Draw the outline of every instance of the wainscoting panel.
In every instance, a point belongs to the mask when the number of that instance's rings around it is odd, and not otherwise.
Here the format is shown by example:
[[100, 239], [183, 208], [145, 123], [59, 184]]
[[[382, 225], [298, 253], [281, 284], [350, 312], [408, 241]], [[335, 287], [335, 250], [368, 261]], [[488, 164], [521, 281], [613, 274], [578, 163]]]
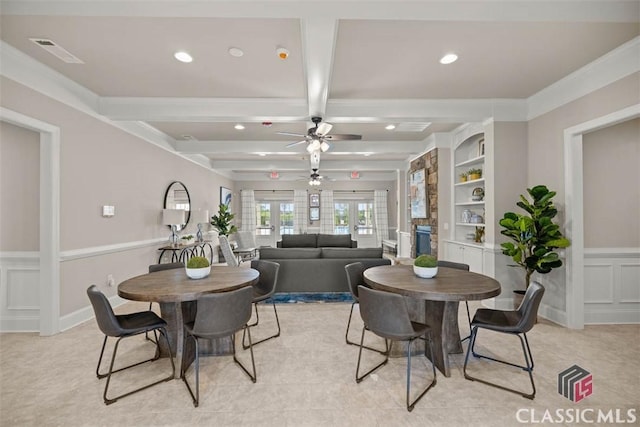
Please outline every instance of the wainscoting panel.
[[39, 332], [40, 302], [39, 290], [40, 284], [39, 253], [35, 252], [2, 252], [0, 256], [0, 332]]
[[584, 270], [584, 297], [585, 307], [584, 314], [585, 324], [640, 323], [640, 248], [607, 248], [605, 249], [585, 249]]

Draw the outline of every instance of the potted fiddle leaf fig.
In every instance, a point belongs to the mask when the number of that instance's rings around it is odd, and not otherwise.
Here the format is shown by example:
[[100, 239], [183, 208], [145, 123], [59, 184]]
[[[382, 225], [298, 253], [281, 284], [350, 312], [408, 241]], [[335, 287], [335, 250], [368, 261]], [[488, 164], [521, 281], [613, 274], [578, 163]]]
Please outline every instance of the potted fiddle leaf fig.
[[211, 221], [211, 225], [218, 231], [219, 235], [228, 236], [233, 233], [237, 232], [237, 226], [230, 224], [234, 217], [234, 214], [229, 211], [228, 205], [224, 204], [219, 204], [219, 210], [217, 215], [212, 216]]
[[[532, 200], [520, 194], [520, 200], [517, 204], [525, 213], [506, 212], [499, 223], [503, 228], [500, 233], [509, 238], [513, 241], [501, 243], [502, 253], [511, 257], [515, 264], [523, 269], [525, 273], [524, 289], [528, 288], [533, 273], [546, 274], [563, 265], [556, 250], [570, 246], [569, 240], [563, 236], [558, 225], [552, 221], [558, 212], [554, 205], [552, 200], [556, 193], [542, 184], [526, 190]], [[520, 290], [514, 292], [524, 294], [525, 291]]]

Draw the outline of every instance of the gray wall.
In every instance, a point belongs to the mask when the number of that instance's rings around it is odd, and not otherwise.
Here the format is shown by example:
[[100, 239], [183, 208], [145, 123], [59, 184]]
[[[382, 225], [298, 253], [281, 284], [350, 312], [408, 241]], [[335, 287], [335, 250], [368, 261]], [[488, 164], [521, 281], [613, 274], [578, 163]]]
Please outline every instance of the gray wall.
[[[2, 89], [2, 106], [61, 128], [60, 179], [60, 247], [63, 258], [68, 251], [92, 254], [97, 246], [124, 245], [169, 237], [169, 229], [161, 224], [161, 213], [166, 187], [174, 180], [182, 181], [189, 190], [193, 209], [208, 209], [215, 214], [219, 201], [219, 186], [233, 188], [232, 181], [194, 163], [153, 145], [102, 121], [78, 111], [4, 77], [1, 81]], [[157, 262], [159, 244], [151, 244], [146, 247], [130, 250], [121, 250], [110, 254], [68, 259], [61, 264], [60, 314], [64, 316], [89, 305], [84, 291], [91, 284], [98, 284], [109, 295], [116, 294], [116, 288], [105, 287], [107, 274], [113, 274], [116, 284], [132, 276], [146, 272], [149, 264]], [[102, 218], [102, 205], [115, 205], [115, 217]], [[11, 197], [21, 188], [11, 186], [6, 196], [3, 189], [3, 197]], [[195, 225], [190, 224], [185, 232], [195, 233]]]
[[0, 121], [0, 251], [39, 251], [39, 155], [40, 144], [38, 133]]
[[584, 228], [585, 248], [603, 248], [640, 247], [640, 119], [635, 119], [588, 134], [583, 136], [584, 203]]
[[[559, 222], [564, 225], [564, 201], [565, 197], [564, 166], [564, 130], [568, 128], [636, 104], [640, 101], [640, 73], [635, 73], [609, 85], [529, 121], [528, 126], [528, 186], [543, 184], [558, 192], [555, 201], [560, 211]], [[543, 280], [546, 286], [545, 302], [554, 308], [566, 312], [565, 266], [545, 276]]]

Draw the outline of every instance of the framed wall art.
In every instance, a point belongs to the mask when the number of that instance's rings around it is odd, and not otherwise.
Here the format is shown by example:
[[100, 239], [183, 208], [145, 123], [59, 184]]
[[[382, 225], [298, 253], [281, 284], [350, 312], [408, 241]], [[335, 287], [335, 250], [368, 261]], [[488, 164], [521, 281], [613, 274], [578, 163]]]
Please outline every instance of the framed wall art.
[[310, 221], [318, 221], [320, 218], [320, 211], [319, 207], [314, 207], [310, 208], [310, 213], [309, 218], [310, 216]]
[[317, 194], [310, 194], [309, 197], [309, 206], [312, 207], [319, 207], [320, 205], [320, 195], [316, 193]]
[[225, 187], [220, 187], [220, 203], [226, 205], [230, 208], [231, 207], [232, 195], [232, 191], [229, 189]]
[[410, 174], [410, 181], [409, 186], [410, 192], [410, 196], [411, 218], [427, 218], [427, 198], [425, 169], [421, 169], [415, 171]]

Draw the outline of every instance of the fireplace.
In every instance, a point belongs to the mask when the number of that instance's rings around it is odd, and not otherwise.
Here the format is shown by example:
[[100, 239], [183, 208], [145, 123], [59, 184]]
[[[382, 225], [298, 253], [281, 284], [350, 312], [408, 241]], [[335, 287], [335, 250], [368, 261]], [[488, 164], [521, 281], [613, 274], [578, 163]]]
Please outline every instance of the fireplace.
[[423, 254], [431, 254], [431, 226], [425, 225], [417, 225], [415, 233], [415, 240], [416, 256]]

